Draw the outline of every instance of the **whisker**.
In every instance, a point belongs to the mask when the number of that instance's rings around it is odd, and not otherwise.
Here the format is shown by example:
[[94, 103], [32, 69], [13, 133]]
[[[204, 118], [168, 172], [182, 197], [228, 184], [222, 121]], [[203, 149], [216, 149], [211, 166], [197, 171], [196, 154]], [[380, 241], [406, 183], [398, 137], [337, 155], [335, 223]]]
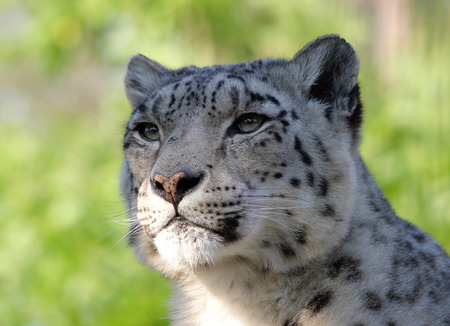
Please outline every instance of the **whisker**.
[[278, 224], [283, 227], [283, 228], [293, 232], [297, 231], [296, 229], [284, 223], [279, 220], [262, 215], [261, 217], [264, 219], [268, 220], [275, 223], [276, 224]]
[[277, 201], [283, 201], [302, 202], [312, 204], [310, 201], [303, 198], [288, 196], [290, 197], [284, 196], [280, 196], [262, 195], [246, 195], [241, 197], [246, 198], [251, 198], [252, 200], [257, 199], [261, 199], [261, 202], [267, 202], [267, 199], [273, 199]]
[[111, 231], [110, 231], [103, 236], [96, 241], [98, 242], [102, 241], [113, 233], [117, 231], [119, 228], [119, 226], [114, 227]]
[[244, 206], [252, 208], [257, 208], [263, 210], [281, 210], [298, 209], [316, 207], [320, 206], [319, 205], [310, 203], [302, 205], [292, 205], [286, 206], [288, 205], [282, 206], [271, 204], [266, 203], [268, 202], [248, 202], [244, 204], [246, 205]]
[[135, 224], [127, 233], [118, 240], [116, 242], [111, 248], [111, 249], [115, 248], [118, 244], [128, 237], [132, 236], [133, 235], [139, 231], [142, 227], [143, 226], [139, 224]]
[[133, 215], [137, 210], [137, 206], [133, 206], [119, 213], [109, 216], [110, 219], [114, 219], [122, 216], [125, 215], [132, 213]]
[[[123, 212], [112, 216], [107, 219], [111, 220], [120, 225], [128, 225], [136, 220], [136, 211], [137, 213], [136, 207], [131, 207]], [[125, 216], [125, 217], [122, 216], [126, 215]]]

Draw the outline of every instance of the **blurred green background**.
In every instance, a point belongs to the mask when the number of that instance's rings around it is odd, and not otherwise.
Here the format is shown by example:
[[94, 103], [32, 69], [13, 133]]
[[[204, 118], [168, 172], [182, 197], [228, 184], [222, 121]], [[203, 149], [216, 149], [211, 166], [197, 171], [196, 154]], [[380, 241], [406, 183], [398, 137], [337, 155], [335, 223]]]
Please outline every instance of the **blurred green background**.
[[411, 1], [401, 0], [360, 1], [356, 0], [327, 1], [307, 0], [278, 1], [258, 0], [185, 1], [61, 0], [20, 1], [0, 0], [0, 325], [168, 325], [166, 309], [170, 288], [166, 282], [136, 261], [124, 238], [126, 231], [125, 208], [118, 193], [118, 177], [122, 156], [121, 149], [122, 133], [130, 112], [121, 86], [127, 59], [138, 51], [172, 68], [187, 64], [208, 65], [256, 59], [269, 56], [290, 58], [307, 42], [325, 33], [339, 33], [355, 46], [361, 61], [360, 81], [365, 111], [363, 155], [374, 175], [399, 215], [419, 225], [450, 251], [450, 136], [449, 101], [450, 79], [450, 2], [446, 0]]

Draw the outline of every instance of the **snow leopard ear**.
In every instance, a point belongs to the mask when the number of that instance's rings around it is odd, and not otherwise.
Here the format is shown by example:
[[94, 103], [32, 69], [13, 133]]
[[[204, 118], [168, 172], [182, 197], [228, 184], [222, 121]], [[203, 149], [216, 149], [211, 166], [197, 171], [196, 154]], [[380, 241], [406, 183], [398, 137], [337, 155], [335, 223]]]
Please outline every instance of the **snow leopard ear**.
[[152, 93], [159, 87], [161, 87], [165, 79], [164, 77], [168, 75], [170, 71], [166, 68], [158, 63], [149, 59], [143, 55], [138, 54], [130, 58], [127, 67], [127, 71], [124, 80], [126, 94], [132, 108], [134, 109], [141, 105], [148, 97]]
[[[303, 90], [311, 98], [330, 105], [331, 110], [338, 109], [341, 114], [351, 119], [354, 114], [361, 110], [361, 106], [359, 102], [359, 89], [357, 84], [357, 80], [359, 68], [359, 61], [353, 47], [338, 35], [325, 35], [309, 43], [295, 55], [291, 62], [301, 69], [295, 69], [299, 75], [296, 76], [301, 82]], [[360, 111], [356, 120], [355, 123], [360, 122]], [[331, 116], [331, 112], [329, 112], [327, 118]]]

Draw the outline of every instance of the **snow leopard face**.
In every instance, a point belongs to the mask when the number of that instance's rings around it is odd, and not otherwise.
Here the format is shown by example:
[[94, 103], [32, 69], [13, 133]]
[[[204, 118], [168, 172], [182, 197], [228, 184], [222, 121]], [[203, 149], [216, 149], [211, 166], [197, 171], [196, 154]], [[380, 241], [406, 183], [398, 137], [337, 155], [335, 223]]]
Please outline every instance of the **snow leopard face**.
[[134, 56], [129, 62], [125, 80], [126, 92], [133, 111], [125, 133], [124, 144], [125, 158], [121, 176], [122, 192], [128, 202], [132, 223], [129, 238], [139, 257], [147, 264], [170, 278], [178, 278], [211, 265], [245, 260], [257, 268], [268, 270], [288, 270], [291, 260], [306, 262], [327, 253], [343, 238], [348, 227], [347, 210], [355, 203], [355, 177], [353, 173], [358, 150], [361, 107], [357, 82], [358, 60], [351, 46], [338, 36], [325, 36], [307, 45], [291, 60], [267, 59], [248, 63], [200, 68], [192, 67], [170, 70], [141, 55]]

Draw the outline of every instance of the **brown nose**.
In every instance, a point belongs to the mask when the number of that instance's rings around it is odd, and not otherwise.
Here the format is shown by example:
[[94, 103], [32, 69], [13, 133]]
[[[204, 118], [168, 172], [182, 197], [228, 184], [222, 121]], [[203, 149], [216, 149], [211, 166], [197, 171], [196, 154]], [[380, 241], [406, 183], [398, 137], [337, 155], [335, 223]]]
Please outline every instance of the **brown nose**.
[[174, 174], [169, 178], [163, 175], [156, 173], [153, 177], [153, 183], [156, 188], [167, 201], [171, 202], [176, 205], [183, 199], [183, 197], [199, 183], [201, 179], [200, 177], [191, 177], [187, 175], [183, 172], [179, 172]]

